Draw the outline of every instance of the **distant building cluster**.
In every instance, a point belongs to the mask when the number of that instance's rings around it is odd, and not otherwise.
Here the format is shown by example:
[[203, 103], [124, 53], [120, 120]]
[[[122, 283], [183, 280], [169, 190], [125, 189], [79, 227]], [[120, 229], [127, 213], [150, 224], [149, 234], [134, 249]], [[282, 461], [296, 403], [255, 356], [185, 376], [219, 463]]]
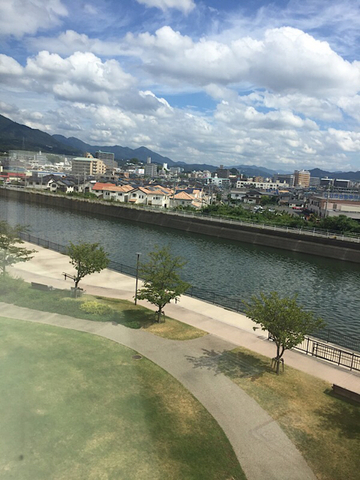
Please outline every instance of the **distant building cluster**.
[[322, 217], [342, 214], [360, 221], [360, 184], [346, 179], [313, 177], [308, 170], [296, 170], [292, 173], [284, 174], [277, 174], [267, 177], [246, 175], [235, 168], [227, 168], [222, 165], [212, 171], [206, 170], [197, 170], [185, 173], [182, 167], [153, 163], [150, 156], [144, 163], [136, 159], [117, 162], [113, 153], [99, 150], [93, 155], [87, 152], [81, 157], [73, 157], [21, 150], [13, 150], [6, 156], [2, 157], [0, 167], [0, 182], [5, 186], [16, 186], [53, 192], [92, 194], [102, 200], [164, 209], [189, 207], [198, 208], [217, 202], [235, 205], [240, 203], [259, 208], [265, 197], [274, 205], [280, 208], [285, 208], [302, 215], [314, 214]]

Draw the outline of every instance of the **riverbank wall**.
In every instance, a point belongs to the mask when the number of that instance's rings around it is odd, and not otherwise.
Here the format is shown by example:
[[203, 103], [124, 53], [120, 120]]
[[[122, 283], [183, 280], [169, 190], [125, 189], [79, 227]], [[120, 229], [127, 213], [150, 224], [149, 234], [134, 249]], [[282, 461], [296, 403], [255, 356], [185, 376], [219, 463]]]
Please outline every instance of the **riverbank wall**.
[[0, 198], [10, 199], [22, 202], [34, 203], [39, 205], [70, 210], [75, 212], [101, 215], [159, 226], [189, 232], [280, 249], [337, 259], [356, 263], [360, 263], [360, 243], [344, 239], [323, 237], [276, 228], [272, 229], [259, 226], [241, 225], [237, 222], [233, 222], [187, 215], [178, 214], [171, 212], [149, 210], [125, 206], [119, 203], [118, 204], [63, 196], [22, 190], [0, 188]]

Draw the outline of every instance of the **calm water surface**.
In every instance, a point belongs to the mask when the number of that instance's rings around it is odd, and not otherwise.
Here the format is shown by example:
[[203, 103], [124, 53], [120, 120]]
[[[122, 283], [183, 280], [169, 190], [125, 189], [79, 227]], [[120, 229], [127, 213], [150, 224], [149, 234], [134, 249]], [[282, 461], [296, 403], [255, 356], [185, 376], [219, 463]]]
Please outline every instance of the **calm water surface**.
[[0, 199], [0, 219], [4, 219], [13, 224], [19, 223], [29, 225], [29, 231], [34, 235], [61, 244], [84, 241], [101, 243], [109, 253], [112, 260], [125, 264], [135, 266], [137, 251], [142, 253], [142, 260], [157, 245], [171, 244], [172, 253], [184, 256], [188, 263], [184, 270], [184, 276], [191, 283], [199, 287], [238, 299], [248, 299], [254, 293], [276, 291], [281, 295], [291, 295], [297, 292], [299, 302], [323, 317], [326, 321], [329, 328], [334, 328], [345, 334], [360, 337], [360, 265], [350, 263], [231, 241], [117, 219], [74, 213], [68, 211], [12, 201]]

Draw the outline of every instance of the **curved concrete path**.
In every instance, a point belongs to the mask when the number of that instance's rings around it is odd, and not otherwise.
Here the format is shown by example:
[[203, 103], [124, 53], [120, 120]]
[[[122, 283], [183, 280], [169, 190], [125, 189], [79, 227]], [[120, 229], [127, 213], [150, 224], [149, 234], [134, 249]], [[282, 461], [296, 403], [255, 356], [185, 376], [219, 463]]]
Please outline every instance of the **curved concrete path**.
[[158, 337], [145, 331], [129, 329], [120, 325], [83, 320], [61, 315], [38, 311], [6, 304], [0, 303], [1, 316], [18, 319], [86, 332], [104, 337], [131, 348], [142, 354], [167, 371], [178, 380], [200, 401], [216, 420], [229, 439], [248, 480], [315, 480], [315, 476], [299, 452], [274, 420], [246, 393], [217, 369], [217, 358], [225, 351], [232, 350], [236, 345], [211, 335], [188, 341], [174, 341]]
[[[177, 304], [172, 303], [166, 306], [166, 313], [171, 317], [215, 335], [225, 340], [271, 358], [274, 356], [274, 345], [267, 340], [267, 335], [259, 330], [253, 331], [254, 323], [244, 315], [239, 314], [194, 298], [183, 296]], [[65, 281], [61, 272], [73, 273], [72, 267], [69, 263], [69, 258], [57, 252], [32, 244], [26, 243], [27, 248], [35, 248], [37, 252], [31, 261], [17, 264], [14, 268], [9, 269], [15, 276], [19, 276], [30, 282], [34, 281], [51, 285], [57, 288], [68, 289], [74, 284], [69, 280]], [[285, 363], [297, 369], [360, 394], [360, 372], [353, 372], [325, 361], [292, 350], [285, 353]], [[107, 269], [87, 277], [81, 282], [81, 286], [90, 294], [133, 300], [135, 285], [135, 278]], [[149, 308], [155, 308], [146, 302], [138, 302]]]
[[[171, 304], [166, 307], [166, 313], [172, 317], [210, 333], [203, 338], [184, 342], [171, 341], [154, 336], [144, 331], [132, 330], [119, 326], [82, 320], [0, 304], [0, 315], [61, 326], [104, 336], [136, 350], [162, 367], [175, 377], [198, 398], [214, 417], [226, 433], [249, 480], [281, 480], [314, 479], [315, 477], [297, 450], [275, 422], [243, 391], [217, 370], [217, 356], [240, 345], [272, 358], [275, 346], [259, 330], [254, 334], [252, 322], [244, 316], [190, 297], [183, 296], [178, 304]], [[63, 280], [62, 272], [73, 273], [68, 257], [36, 245], [27, 244], [28, 248], [35, 248], [37, 253], [31, 261], [19, 264], [10, 269], [13, 274], [26, 280], [47, 284], [59, 288], [70, 288], [72, 282]], [[360, 375], [295, 351], [287, 351], [285, 360], [287, 364], [323, 379], [360, 393]], [[135, 282], [133, 278], [108, 269], [85, 278], [81, 285], [90, 294], [133, 300]], [[139, 302], [149, 308], [154, 308], [145, 302]]]

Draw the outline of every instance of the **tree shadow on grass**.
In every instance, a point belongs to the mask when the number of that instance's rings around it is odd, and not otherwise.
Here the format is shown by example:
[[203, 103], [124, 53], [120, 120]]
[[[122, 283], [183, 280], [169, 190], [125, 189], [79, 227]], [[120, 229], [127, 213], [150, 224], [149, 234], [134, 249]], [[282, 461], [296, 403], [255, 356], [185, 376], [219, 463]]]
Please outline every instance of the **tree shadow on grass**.
[[349, 439], [360, 440], [360, 404], [357, 403], [349, 399], [344, 398], [334, 393], [328, 388], [324, 393], [330, 397], [337, 399], [325, 408], [315, 411], [319, 417], [319, 425], [326, 431], [330, 431], [335, 430], [339, 431], [339, 435]]
[[134, 328], [136, 329], [143, 328], [147, 328], [156, 323], [156, 317], [154, 312], [150, 311], [144, 311], [136, 309], [125, 309], [120, 312], [115, 314], [115, 321], [118, 323], [130, 328]]
[[261, 377], [264, 373], [273, 372], [273, 371], [268, 363], [249, 354], [242, 352], [227, 351], [219, 352], [212, 350], [202, 349], [203, 353], [202, 357], [197, 357], [187, 356], [187, 360], [193, 364], [194, 368], [206, 368], [215, 372], [215, 374], [223, 373], [231, 378], [249, 378], [253, 381]]

